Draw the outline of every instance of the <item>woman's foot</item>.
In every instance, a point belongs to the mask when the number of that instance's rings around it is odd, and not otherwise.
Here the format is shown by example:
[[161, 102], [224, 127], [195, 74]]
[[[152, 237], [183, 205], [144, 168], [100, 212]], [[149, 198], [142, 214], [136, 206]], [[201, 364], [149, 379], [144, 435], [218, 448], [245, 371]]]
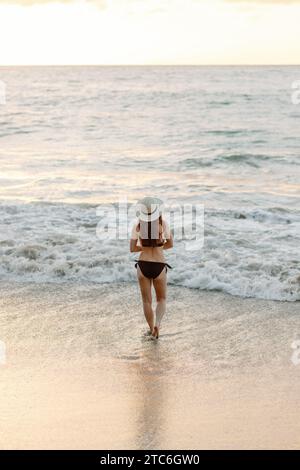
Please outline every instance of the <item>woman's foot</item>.
[[159, 328], [156, 326], [155, 326], [152, 333], [152, 336], [157, 339], [159, 338]]

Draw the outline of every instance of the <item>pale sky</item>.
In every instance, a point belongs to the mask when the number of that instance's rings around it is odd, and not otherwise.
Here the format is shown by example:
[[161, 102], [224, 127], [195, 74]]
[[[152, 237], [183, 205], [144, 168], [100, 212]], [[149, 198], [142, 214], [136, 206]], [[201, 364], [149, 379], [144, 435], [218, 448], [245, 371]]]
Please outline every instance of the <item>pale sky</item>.
[[300, 64], [300, 0], [86, 0], [0, 0], [0, 65], [61, 64]]

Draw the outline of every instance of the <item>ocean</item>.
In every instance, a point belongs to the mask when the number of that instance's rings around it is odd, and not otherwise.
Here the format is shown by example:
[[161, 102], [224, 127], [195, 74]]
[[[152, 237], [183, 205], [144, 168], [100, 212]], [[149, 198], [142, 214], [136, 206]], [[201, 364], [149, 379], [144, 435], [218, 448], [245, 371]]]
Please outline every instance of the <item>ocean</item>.
[[[192, 250], [186, 250], [184, 240], [175, 238], [175, 248], [166, 256], [173, 269], [169, 274], [169, 284], [203, 290], [217, 290], [237, 296], [286, 301], [300, 300], [300, 195], [299, 190], [300, 106], [292, 102], [292, 84], [300, 78], [300, 67], [190, 67], [186, 66], [148, 67], [0, 67], [0, 81], [6, 85], [6, 103], [0, 104], [0, 278], [4, 282], [16, 281], [29, 282], [115, 283], [135, 281], [134, 256], [129, 254], [128, 240], [112, 238], [102, 239], [96, 234], [101, 211], [116, 207], [119, 201], [126, 199], [131, 206], [143, 195], [154, 195], [162, 198], [167, 206], [189, 204], [204, 206], [204, 243]], [[124, 225], [127, 221], [120, 218], [119, 223]]]

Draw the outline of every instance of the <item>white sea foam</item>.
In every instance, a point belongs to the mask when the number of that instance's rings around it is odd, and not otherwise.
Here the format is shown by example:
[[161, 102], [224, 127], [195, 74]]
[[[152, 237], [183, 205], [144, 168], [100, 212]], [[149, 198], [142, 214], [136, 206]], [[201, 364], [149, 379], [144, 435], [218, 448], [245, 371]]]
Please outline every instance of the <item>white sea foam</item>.
[[[268, 218], [265, 211], [263, 217], [253, 218], [253, 212], [243, 212], [243, 218], [236, 219], [236, 212], [221, 212], [208, 211], [206, 215], [206, 231], [203, 249], [189, 251], [185, 250], [184, 241], [175, 239], [175, 247], [173, 253], [168, 254], [168, 260], [174, 269], [169, 272], [170, 283], [194, 288], [223, 291], [235, 295], [268, 299], [296, 301], [300, 299], [299, 254], [298, 256], [300, 217], [299, 213], [276, 216], [271, 210]], [[1, 220], [0, 263], [1, 279], [15, 279], [39, 282], [47, 281], [58, 282], [65, 280], [78, 282], [89, 281], [104, 283], [131, 281], [135, 280], [134, 257], [128, 253], [128, 240], [118, 240], [114, 239], [98, 240], [96, 233], [96, 228], [99, 218], [95, 207], [59, 204], [27, 204], [9, 205], [1, 204], [0, 209]], [[276, 230], [272, 230], [273, 225], [268, 222], [276, 217]]]

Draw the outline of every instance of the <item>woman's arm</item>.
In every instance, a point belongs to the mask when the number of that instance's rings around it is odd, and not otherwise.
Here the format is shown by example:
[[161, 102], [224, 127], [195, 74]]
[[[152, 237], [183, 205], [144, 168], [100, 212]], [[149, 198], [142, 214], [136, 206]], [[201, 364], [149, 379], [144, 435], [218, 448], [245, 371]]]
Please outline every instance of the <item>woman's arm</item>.
[[170, 234], [170, 238], [168, 239], [167, 240], [164, 245], [163, 248], [165, 250], [173, 248], [173, 237], [171, 233]]
[[140, 245], [138, 245], [139, 236], [137, 230], [137, 223], [135, 223], [132, 229], [130, 243], [130, 251], [131, 253], [143, 251]]
[[132, 253], [137, 252], [141, 252], [142, 250], [142, 248], [141, 247], [137, 245], [138, 240], [134, 239], [131, 239], [130, 242], [130, 252]]
[[163, 221], [162, 225], [164, 237], [166, 240], [165, 244], [163, 245], [163, 249], [165, 250], [173, 248], [173, 237], [171, 232], [169, 226], [166, 221]]

